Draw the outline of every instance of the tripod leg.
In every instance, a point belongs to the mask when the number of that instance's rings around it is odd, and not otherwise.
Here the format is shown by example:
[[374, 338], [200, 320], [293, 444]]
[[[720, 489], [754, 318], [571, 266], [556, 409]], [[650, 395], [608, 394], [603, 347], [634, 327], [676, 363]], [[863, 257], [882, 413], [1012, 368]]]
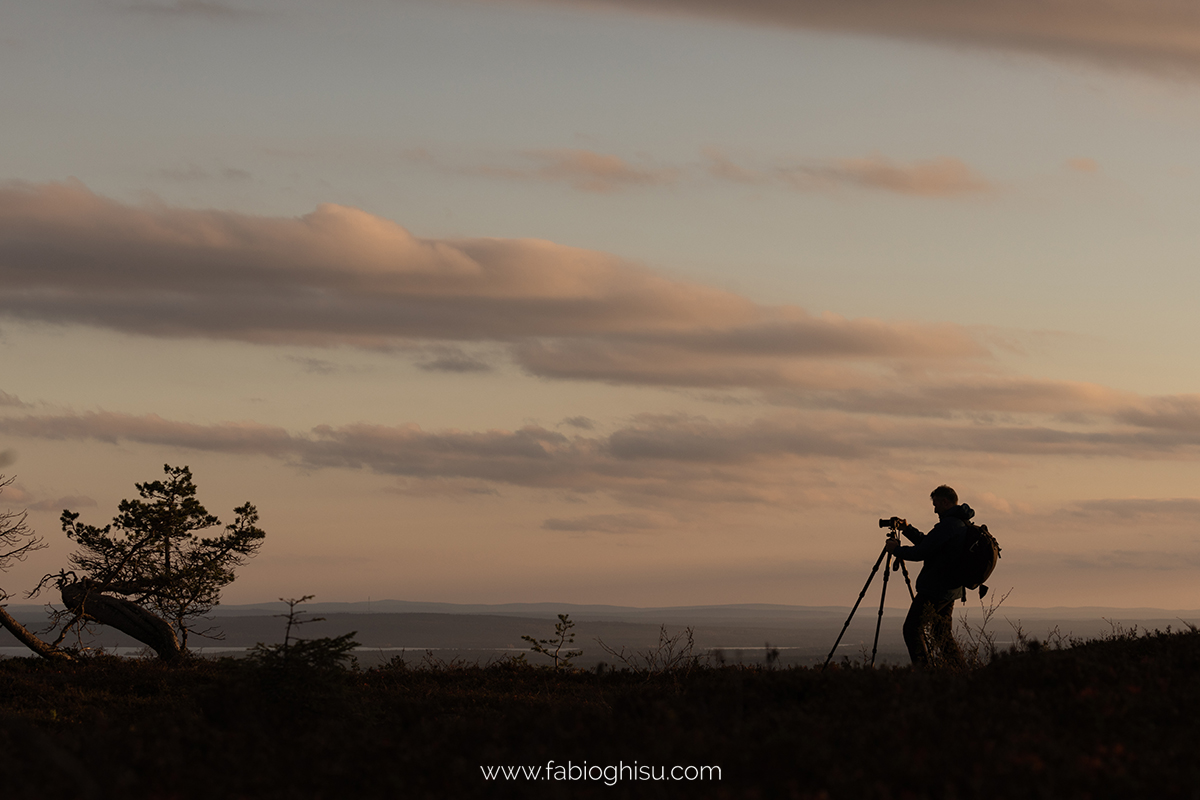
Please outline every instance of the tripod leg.
[[910, 595], [910, 599], [915, 601], [915, 595], [908, 571], [904, 561], [898, 558], [897, 560], [902, 570], [905, 581]]
[[822, 670], [826, 667], [833, 656], [864, 596], [887, 552], [886, 546], [873, 566], [868, 578], [843, 627], [823, 665]]
[[884, 576], [876, 628], [870, 665], [874, 667], [883, 614], [889, 573], [891, 572], [891, 555], [889, 552], [884, 570]]

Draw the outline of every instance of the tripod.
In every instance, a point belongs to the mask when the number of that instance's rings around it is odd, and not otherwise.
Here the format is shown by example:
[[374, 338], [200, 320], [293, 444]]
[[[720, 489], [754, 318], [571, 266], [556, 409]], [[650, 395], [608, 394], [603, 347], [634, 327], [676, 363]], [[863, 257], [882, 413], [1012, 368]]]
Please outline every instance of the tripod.
[[[871, 570], [869, 576], [843, 627], [821, 669], [826, 668], [833, 656], [880, 566], [886, 560], [879, 608], [870, 664], [873, 668], [875, 662], [887, 588], [889, 573], [901, 569], [911, 598], [916, 599], [905, 563], [901, 558], [892, 556], [886, 544]], [[889, 520], [880, 520], [881, 527], [891, 526], [887, 536], [888, 541], [899, 541], [898, 533], [904, 521], [893, 518]]]

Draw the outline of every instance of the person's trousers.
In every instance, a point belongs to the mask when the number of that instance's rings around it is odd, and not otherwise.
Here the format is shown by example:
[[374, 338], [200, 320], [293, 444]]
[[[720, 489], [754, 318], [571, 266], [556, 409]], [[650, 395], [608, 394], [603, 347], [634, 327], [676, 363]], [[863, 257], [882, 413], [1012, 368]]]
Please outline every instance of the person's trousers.
[[932, 665], [959, 666], [963, 664], [962, 654], [953, 636], [953, 611], [955, 598], [944, 599], [917, 592], [903, 625], [903, 636], [913, 665], [917, 667], [928, 667]]

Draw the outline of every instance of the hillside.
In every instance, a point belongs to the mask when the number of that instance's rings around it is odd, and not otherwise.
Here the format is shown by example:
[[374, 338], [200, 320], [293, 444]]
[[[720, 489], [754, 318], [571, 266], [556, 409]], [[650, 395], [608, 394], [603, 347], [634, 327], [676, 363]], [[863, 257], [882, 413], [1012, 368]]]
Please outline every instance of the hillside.
[[[357, 655], [364, 666], [380, 665], [402, 651], [410, 658], [432, 648], [442, 658], [460, 657], [485, 662], [527, 650], [522, 635], [544, 636], [552, 630], [557, 613], [568, 613], [577, 623], [577, 644], [584, 654], [576, 663], [589, 668], [611, 660], [597, 642], [640, 649], [656, 645], [663, 624], [672, 634], [693, 627], [697, 650], [721, 650], [729, 662], [763, 662], [767, 644], [780, 650], [779, 666], [822, 664], [841, 630], [851, 608], [760, 605], [643, 608], [557, 604], [466, 605], [388, 601], [369, 603], [313, 603], [303, 606], [306, 616], [320, 614], [325, 620], [304, 627], [304, 636], [337, 636], [354, 630], [363, 647]], [[1000, 643], [1010, 644], [1017, 626], [1041, 638], [1054, 629], [1079, 638], [1096, 638], [1112, 630], [1114, 625], [1152, 629], [1200, 622], [1200, 612], [1150, 609], [1084, 608], [1000, 608], [992, 624]], [[287, 607], [281, 602], [248, 606], [218, 606], [208, 625], [223, 639], [196, 638], [191, 645], [206, 655], [221, 655], [282, 639], [284, 624], [278, 614]], [[902, 640], [901, 621], [908, 607], [887, 608], [879, 640], [878, 663], [908, 664], [908, 656]], [[877, 608], [859, 608], [837, 653], [854, 657], [869, 649], [875, 634]], [[112, 628], [98, 626], [81, 640], [84, 645], [137, 653], [144, 645]], [[49, 625], [45, 606], [11, 605], [9, 611], [32, 629], [43, 630]], [[29, 651], [0, 628], [0, 656], [25, 656]], [[982, 618], [981, 608], [969, 604], [958, 608], [957, 617], [973, 624]]]
[[[653, 674], [605, 671], [563, 672], [502, 664], [485, 669], [444, 663], [400, 664], [364, 671], [272, 670], [239, 660], [197, 660], [179, 667], [101, 656], [67, 668], [27, 658], [0, 661], [0, 762], [7, 798], [56, 796], [333, 798], [354, 797], [915, 797], [1185, 797], [1200, 779], [1193, 743], [1200, 737], [1200, 634], [1192, 632], [1117, 635], [1085, 643], [1029, 643], [972, 673], [917, 673], [908, 668], [865, 669], [846, 663], [826, 671], [804, 668], [704, 667]], [[546, 765], [575, 767], [718, 766], [720, 781], [585, 780], [485, 781], [480, 767]]]

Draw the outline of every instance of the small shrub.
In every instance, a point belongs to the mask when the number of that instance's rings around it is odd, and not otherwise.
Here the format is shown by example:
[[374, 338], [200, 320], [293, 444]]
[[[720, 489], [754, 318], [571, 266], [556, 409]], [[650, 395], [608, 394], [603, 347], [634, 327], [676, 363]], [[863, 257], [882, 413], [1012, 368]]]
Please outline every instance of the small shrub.
[[[632, 671], [649, 675], [670, 672], [681, 672], [685, 674], [702, 665], [708, 659], [704, 655], [695, 653], [694, 630], [691, 626], [673, 635], [668, 633], [666, 626], [661, 625], [658, 646], [642, 651], [627, 650], [623, 645], [619, 651], [597, 639], [603, 650]], [[775, 661], [768, 651], [768, 663]], [[777, 659], [779, 651], [774, 651]]]
[[998, 651], [995, 641], [995, 633], [988, 628], [1002, 604], [1006, 601], [1012, 590], [1011, 589], [997, 599], [993, 596], [985, 607], [983, 598], [979, 599], [982, 618], [978, 624], [972, 626], [965, 615], [959, 622], [958, 635], [955, 637], [966, 669], [975, 669], [985, 666], [995, 658]]
[[550, 639], [537, 639], [528, 635], [523, 635], [521, 639], [532, 644], [531, 651], [544, 655], [552, 659], [554, 670], [570, 668], [572, 659], [582, 655], [582, 650], [568, 650], [564, 652], [564, 648], [574, 644], [575, 636], [573, 629], [576, 623], [570, 619], [568, 614], [558, 614], [558, 621], [555, 625], [555, 637]]
[[354, 638], [356, 631], [336, 637], [325, 637], [310, 639], [292, 638], [291, 633], [293, 627], [323, 620], [320, 616], [301, 620], [297, 606], [313, 598], [312, 594], [296, 599], [280, 599], [288, 605], [287, 613], [278, 616], [286, 618], [285, 638], [282, 643], [267, 645], [258, 642], [246, 657], [252, 662], [270, 668], [308, 669], [325, 671], [357, 667], [357, 659], [351, 654], [359, 644]]

